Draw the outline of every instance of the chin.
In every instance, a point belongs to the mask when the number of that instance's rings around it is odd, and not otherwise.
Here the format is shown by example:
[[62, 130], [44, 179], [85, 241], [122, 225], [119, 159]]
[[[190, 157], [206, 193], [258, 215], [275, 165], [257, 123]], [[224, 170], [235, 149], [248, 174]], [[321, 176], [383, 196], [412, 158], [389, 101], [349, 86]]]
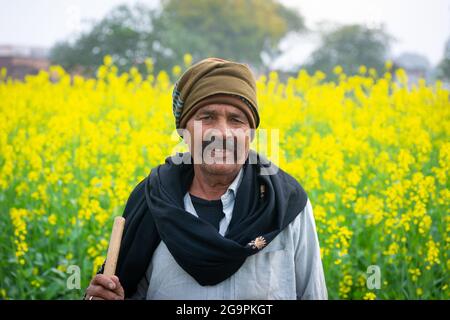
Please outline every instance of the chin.
[[240, 169], [241, 165], [237, 164], [203, 164], [202, 167], [205, 171], [211, 174], [218, 175], [228, 175], [236, 173]]

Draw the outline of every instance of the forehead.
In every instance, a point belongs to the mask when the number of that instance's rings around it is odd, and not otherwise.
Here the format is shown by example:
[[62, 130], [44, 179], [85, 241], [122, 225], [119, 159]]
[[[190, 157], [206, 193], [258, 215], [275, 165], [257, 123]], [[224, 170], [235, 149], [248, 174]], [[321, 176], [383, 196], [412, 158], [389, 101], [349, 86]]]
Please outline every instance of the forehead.
[[213, 112], [216, 113], [221, 113], [225, 114], [229, 113], [238, 114], [244, 116], [246, 115], [238, 108], [232, 105], [226, 104], [210, 104], [205, 106], [204, 106], [197, 110], [196, 114]]

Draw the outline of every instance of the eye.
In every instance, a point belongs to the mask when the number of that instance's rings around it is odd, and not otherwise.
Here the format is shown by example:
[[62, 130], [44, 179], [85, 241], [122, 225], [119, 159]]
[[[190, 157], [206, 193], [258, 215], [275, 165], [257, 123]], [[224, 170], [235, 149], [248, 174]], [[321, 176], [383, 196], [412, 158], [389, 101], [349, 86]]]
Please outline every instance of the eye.
[[241, 119], [234, 117], [230, 119], [232, 120], [230, 121], [237, 123], [243, 123], [243, 121]]

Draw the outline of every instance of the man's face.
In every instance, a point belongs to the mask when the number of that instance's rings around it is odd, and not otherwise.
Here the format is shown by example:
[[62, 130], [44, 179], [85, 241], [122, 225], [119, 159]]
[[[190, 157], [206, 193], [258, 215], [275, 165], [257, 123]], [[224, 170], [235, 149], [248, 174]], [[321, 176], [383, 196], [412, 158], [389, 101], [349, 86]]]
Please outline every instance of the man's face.
[[201, 169], [210, 174], [221, 175], [227, 175], [236, 173], [245, 161], [248, 155], [250, 140], [250, 127], [249, 122], [245, 114], [238, 108], [231, 105], [223, 104], [210, 104], [199, 109], [188, 121], [186, 125], [186, 129], [189, 133], [189, 137], [185, 137], [194, 160], [194, 164], [199, 165]]

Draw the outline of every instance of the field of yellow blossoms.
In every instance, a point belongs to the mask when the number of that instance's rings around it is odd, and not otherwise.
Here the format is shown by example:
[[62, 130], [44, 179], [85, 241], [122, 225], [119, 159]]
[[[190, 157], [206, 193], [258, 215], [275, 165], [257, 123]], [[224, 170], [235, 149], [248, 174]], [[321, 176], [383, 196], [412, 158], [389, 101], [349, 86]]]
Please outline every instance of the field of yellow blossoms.
[[[258, 79], [258, 101], [262, 120], [260, 128], [279, 129], [279, 153], [275, 162], [299, 180], [308, 193], [314, 209], [329, 295], [332, 299], [449, 299], [450, 192], [448, 175], [450, 163], [450, 111], [449, 92], [441, 83], [409, 85], [403, 70], [392, 71], [388, 61], [385, 74], [378, 75], [362, 66], [359, 75], [348, 77], [338, 65], [334, 71], [339, 80], [331, 83], [321, 71], [311, 76], [304, 71], [282, 83], [275, 72]], [[146, 61], [149, 75], [144, 76], [135, 69], [119, 75], [110, 57], [106, 56], [95, 80], [77, 76], [71, 77], [57, 66], [21, 81], [10, 80], [5, 69], [0, 74], [0, 299], [81, 299], [90, 279], [105, 258], [113, 217], [121, 214], [129, 194], [135, 185], [180, 145], [171, 110], [172, 75], [176, 78], [191, 62], [190, 55], [185, 55], [185, 65], [153, 75], [151, 59]], [[381, 276], [379, 289], [367, 287], [368, 266], [378, 266]], [[67, 287], [67, 279], [74, 264], [81, 272], [80, 290]]]

